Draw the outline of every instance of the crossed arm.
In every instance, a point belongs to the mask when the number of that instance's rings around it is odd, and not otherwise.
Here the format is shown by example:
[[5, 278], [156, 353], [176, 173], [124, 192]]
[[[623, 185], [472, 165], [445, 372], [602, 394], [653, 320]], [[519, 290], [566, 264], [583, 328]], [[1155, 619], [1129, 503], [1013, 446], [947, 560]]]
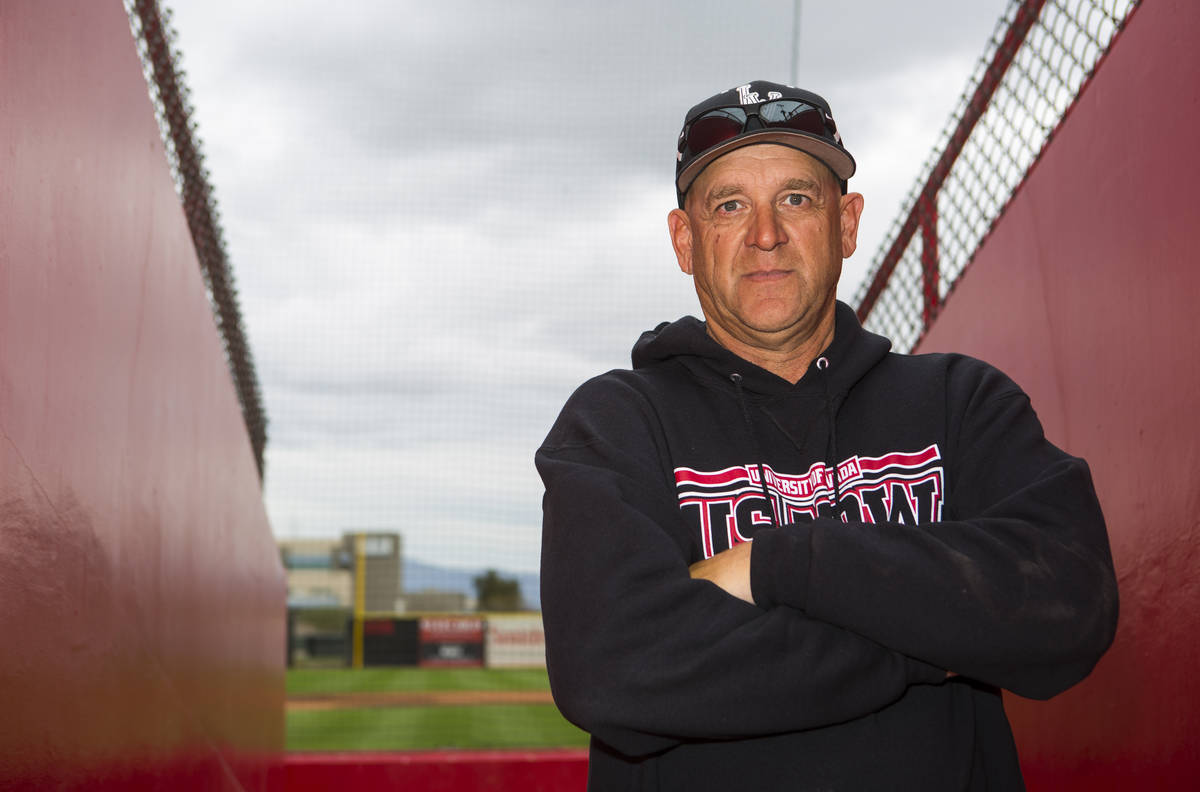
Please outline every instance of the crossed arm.
[[955, 470], [960, 518], [919, 525], [847, 523], [828, 518], [762, 530], [747, 542], [689, 566], [690, 578], [709, 581], [731, 596], [762, 608], [790, 607], [941, 668], [1033, 698], [1048, 698], [1084, 678], [1110, 643], [1116, 628], [1117, 592], [1104, 522], [1086, 464], [1047, 443], [1025, 395], [1014, 388], [978, 407], [965, 432], [986, 452]]
[[669, 479], [664, 479], [657, 430], [636, 397], [610, 382], [583, 390], [537, 454], [537, 465], [545, 483], [541, 587], [549, 675], [556, 703], [565, 716], [623, 755], [647, 755], [691, 739], [734, 739], [807, 729], [847, 721], [879, 710], [900, 698], [912, 684], [940, 684], [945, 672], [851, 631], [815, 619], [792, 607], [757, 608], [689, 575], [683, 536], [688, 535]]
[[[548, 662], [555, 699], [567, 717], [623, 753], [640, 756], [689, 738], [726, 738], [808, 728], [846, 720], [886, 706], [912, 685], [941, 683], [949, 670], [1032, 697], [1050, 696], [1085, 676], [1110, 640], [1115, 623], [1115, 588], [1104, 529], [1085, 464], [1054, 449], [1009, 449], [1029, 464], [1007, 466], [1023, 479], [1004, 478], [984, 464], [959, 474], [965, 518], [921, 525], [844, 523], [830, 518], [762, 530], [749, 542], [689, 567], [677, 538], [680, 511], [659, 467], [665, 444], [636, 394], [623, 393], [608, 383], [603, 391], [579, 396], [585, 403], [553, 432], [537, 456], [546, 485], [542, 586]], [[981, 418], [975, 436], [1010, 430], [1013, 421], [1035, 421], [1026, 401], [1006, 401]]]
[[[712, 582], [727, 593], [749, 604], [754, 604], [750, 581], [751, 543], [744, 542], [711, 557], [692, 564], [689, 568], [690, 578]], [[946, 671], [944, 676], [948, 679], [959, 675], [952, 671]]]

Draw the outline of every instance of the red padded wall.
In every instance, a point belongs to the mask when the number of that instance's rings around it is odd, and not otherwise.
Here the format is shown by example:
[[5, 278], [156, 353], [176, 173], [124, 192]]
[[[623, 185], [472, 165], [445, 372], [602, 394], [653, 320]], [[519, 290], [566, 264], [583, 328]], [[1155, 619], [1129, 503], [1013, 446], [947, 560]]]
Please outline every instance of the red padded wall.
[[255, 465], [180, 205], [172, 185], [129, 24], [120, 0], [5, 0], [0, 7], [0, 714], [0, 789], [264, 789], [283, 748], [285, 583], [264, 510]]
[[288, 792], [322, 792], [335, 789], [350, 792], [392, 792], [396, 790], [419, 790], [425, 792], [580, 792], [587, 787], [587, 749], [547, 749], [530, 751], [512, 750], [478, 751], [429, 751], [425, 752], [290, 754], [279, 774], [279, 785]]
[[1121, 620], [1115, 644], [1087, 682], [1047, 704], [1008, 699], [1030, 790], [1194, 789], [1200, 782], [1200, 388], [1200, 213], [1191, 194], [1200, 182], [1200, 5], [1190, 0], [1144, 0], [962, 279], [918, 351], [959, 350], [996, 362], [1028, 390], [1052, 440], [1089, 460], [1108, 522], [1121, 591]]

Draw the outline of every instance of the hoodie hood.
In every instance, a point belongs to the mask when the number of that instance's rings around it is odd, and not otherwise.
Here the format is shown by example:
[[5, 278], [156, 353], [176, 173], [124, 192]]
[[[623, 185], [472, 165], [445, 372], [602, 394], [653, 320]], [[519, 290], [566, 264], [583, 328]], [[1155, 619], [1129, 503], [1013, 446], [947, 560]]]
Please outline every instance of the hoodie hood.
[[818, 357], [827, 361], [829, 366], [821, 372], [822, 383], [815, 382], [818, 363], [815, 359], [804, 376], [796, 385], [738, 356], [718, 343], [708, 335], [705, 323], [691, 316], [660, 325], [643, 333], [633, 347], [632, 363], [635, 370], [675, 359], [701, 380], [719, 380], [729, 386], [731, 374], [741, 374], [741, 385], [748, 395], [771, 397], [794, 393], [796, 389], [820, 388], [838, 399], [890, 352], [891, 341], [862, 329], [854, 310], [840, 300], [836, 303], [834, 339]]
[[[749, 407], [753, 403], [772, 420], [777, 428], [802, 450], [813, 430], [824, 436], [823, 455], [834, 485], [835, 503], [841, 502], [838, 460], [836, 414], [849, 389], [888, 354], [891, 344], [887, 339], [863, 330], [852, 308], [841, 302], [836, 302], [834, 339], [813, 361], [803, 377], [794, 384], [734, 354], [709, 336], [704, 323], [691, 316], [643, 333], [634, 347], [632, 357], [635, 370], [677, 361], [704, 386], [733, 393], [737, 399], [747, 435], [756, 449], [758, 476], [765, 502], [773, 502], [766, 487], [761, 440]], [[771, 522], [777, 528], [782, 522], [772, 507]]]

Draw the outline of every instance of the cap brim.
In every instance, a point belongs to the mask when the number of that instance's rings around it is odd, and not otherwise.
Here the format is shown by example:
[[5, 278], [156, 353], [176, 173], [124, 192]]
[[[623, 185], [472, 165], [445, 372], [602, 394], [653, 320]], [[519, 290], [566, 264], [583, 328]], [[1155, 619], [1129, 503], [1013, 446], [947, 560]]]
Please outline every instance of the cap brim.
[[783, 145], [803, 151], [827, 165], [843, 181], [847, 180], [854, 174], [856, 167], [854, 160], [848, 153], [819, 138], [797, 132], [777, 129], [763, 129], [731, 139], [705, 152], [690, 163], [677, 177], [677, 189], [681, 196], [686, 193], [691, 184], [704, 168], [720, 157], [736, 149], [750, 145], [772, 143]]

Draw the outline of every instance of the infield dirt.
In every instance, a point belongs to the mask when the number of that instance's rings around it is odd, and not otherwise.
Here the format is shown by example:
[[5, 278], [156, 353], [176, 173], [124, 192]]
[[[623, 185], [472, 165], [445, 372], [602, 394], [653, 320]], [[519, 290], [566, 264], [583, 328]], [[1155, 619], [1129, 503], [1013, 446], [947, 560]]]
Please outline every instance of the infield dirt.
[[468, 706], [519, 704], [552, 704], [551, 692], [542, 690], [490, 690], [460, 691], [407, 691], [373, 692], [322, 693], [292, 695], [287, 698], [287, 709], [294, 711], [404, 707]]

